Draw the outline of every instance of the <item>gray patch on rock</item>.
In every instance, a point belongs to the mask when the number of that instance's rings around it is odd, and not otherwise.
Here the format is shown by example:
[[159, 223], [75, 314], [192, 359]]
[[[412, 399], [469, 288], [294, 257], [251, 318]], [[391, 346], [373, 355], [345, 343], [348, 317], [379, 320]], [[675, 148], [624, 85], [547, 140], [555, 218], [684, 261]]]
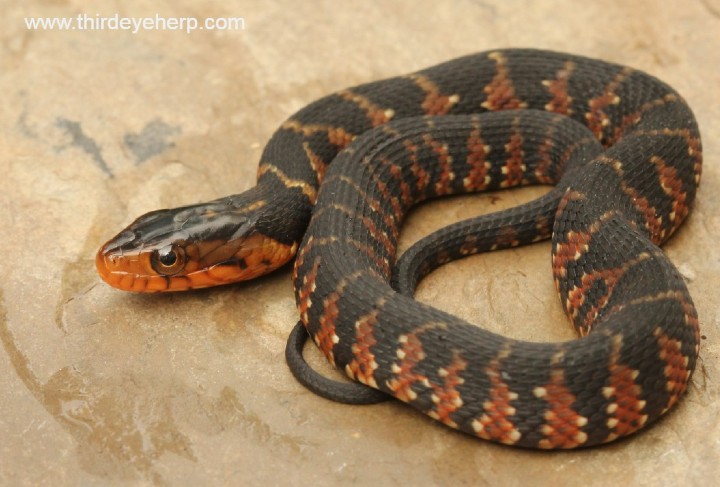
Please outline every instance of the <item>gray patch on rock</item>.
[[102, 151], [99, 145], [90, 137], [83, 132], [80, 122], [70, 120], [63, 118], [59, 118], [56, 123], [58, 127], [65, 130], [72, 138], [70, 145], [81, 149], [91, 156], [96, 165], [105, 173], [113, 178], [113, 173], [102, 156]]
[[141, 132], [125, 134], [124, 143], [132, 153], [135, 159], [137, 165], [175, 145], [172, 141], [169, 140], [171, 136], [181, 133], [180, 126], [170, 126], [161, 120], [157, 119], [145, 125]]

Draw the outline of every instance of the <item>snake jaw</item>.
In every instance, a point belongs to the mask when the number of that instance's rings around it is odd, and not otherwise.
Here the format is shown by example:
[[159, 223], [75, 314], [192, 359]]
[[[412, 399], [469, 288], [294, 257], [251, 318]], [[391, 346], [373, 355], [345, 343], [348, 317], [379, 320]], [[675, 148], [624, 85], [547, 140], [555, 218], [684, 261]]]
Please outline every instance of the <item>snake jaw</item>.
[[241, 239], [240, 243], [233, 241], [220, 244], [216, 242], [205, 242], [189, 244], [184, 249], [186, 261], [183, 269], [172, 274], [163, 274], [158, 272], [154, 260], [158, 250], [145, 247], [136, 251], [116, 251], [112, 241], [101, 248], [96, 255], [96, 265], [98, 273], [105, 282], [118, 289], [136, 292], [157, 292], [195, 289], [248, 280], [270, 272], [285, 264], [294, 256], [297, 249], [297, 243], [287, 245], [260, 234], [254, 234]]
[[183, 207], [172, 210], [157, 210], [140, 217], [100, 248], [96, 256], [97, 271], [105, 282], [118, 289], [136, 292], [155, 292], [194, 289], [251, 279], [275, 270], [290, 260], [297, 250], [297, 242], [283, 243], [264, 234], [257, 230], [257, 222], [264, 217], [259, 206], [239, 208], [220, 201]]
[[96, 268], [101, 278], [112, 287], [119, 289], [131, 291], [143, 292], [161, 291], [167, 289], [167, 281], [163, 276], [150, 274], [147, 270], [152, 268], [150, 260], [151, 253], [143, 251], [128, 253], [120, 251], [115, 253], [112, 240], [100, 249], [96, 256]]

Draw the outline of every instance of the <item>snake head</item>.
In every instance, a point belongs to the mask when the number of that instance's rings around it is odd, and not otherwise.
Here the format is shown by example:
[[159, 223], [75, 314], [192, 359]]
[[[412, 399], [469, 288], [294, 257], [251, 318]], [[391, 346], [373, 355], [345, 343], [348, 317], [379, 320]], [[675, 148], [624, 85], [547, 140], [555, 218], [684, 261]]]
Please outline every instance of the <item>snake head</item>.
[[239, 204], [230, 197], [203, 204], [153, 211], [140, 217], [101, 247], [96, 256], [96, 267], [103, 280], [117, 289], [140, 292], [176, 291], [212, 286], [250, 279], [274, 270], [291, 259], [297, 248], [296, 242], [283, 243], [264, 234], [257, 223], [264, 218], [262, 200], [249, 204]]

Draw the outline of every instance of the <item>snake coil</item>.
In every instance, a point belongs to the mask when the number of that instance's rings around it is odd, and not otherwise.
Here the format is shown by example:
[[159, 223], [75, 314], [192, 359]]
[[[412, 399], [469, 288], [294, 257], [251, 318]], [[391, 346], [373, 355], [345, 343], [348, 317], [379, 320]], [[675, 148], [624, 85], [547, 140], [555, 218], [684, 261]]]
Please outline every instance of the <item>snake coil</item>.
[[[133, 223], [98, 252], [97, 265], [102, 277], [113, 286], [136, 291], [179, 290], [247, 279], [281, 266], [296, 254], [293, 279], [300, 320], [328, 360], [354, 380], [401, 400], [448, 426], [493, 442], [532, 448], [570, 448], [600, 444], [636, 432], [673, 407], [686, 390], [698, 356], [700, 336], [696, 311], [682, 277], [659, 248], [687, 218], [700, 179], [702, 155], [698, 128], [690, 108], [674, 89], [642, 71], [583, 57], [546, 51], [507, 49], [465, 56], [415, 73], [357, 86], [322, 98], [297, 112], [278, 129], [263, 151], [257, 186], [246, 192], [204, 204], [154, 212]], [[407, 297], [421, 277], [445, 262], [476, 253], [519, 246], [552, 237], [552, 270], [562, 306], [581, 338], [563, 343], [536, 343], [507, 339]], [[525, 205], [449, 226], [410, 249], [395, 265], [399, 226], [413, 205], [440, 196], [502, 189], [534, 184], [554, 185], [550, 193]]]

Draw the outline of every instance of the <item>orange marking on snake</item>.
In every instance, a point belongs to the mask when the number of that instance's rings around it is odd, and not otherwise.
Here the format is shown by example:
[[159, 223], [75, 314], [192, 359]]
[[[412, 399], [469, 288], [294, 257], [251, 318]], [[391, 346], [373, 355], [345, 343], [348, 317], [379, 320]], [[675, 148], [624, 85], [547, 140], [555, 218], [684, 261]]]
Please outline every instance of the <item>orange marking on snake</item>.
[[678, 299], [682, 304], [685, 320], [685, 324], [692, 329], [694, 336], [695, 349], [694, 351], [696, 357], [699, 352], [699, 349], [701, 338], [698, 317], [697, 312], [689, 296], [680, 293]]
[[445, 95], [441, 94], [439, 86], [433, 81], [421, 74], [413, 74], [408, 76], [425, 94], [425, 98], [421, 104], [426, 115], [446, 115], [460, 100], [459, 94]]
[[661, 244], [664, 240], [666, 235], [666, 231], [662, 226], [662, 218], [656, 208], [651, 205], [649, 200], [636, 189], [628, 185], [625, 181], [625, 176], [622, 162], [618, 160], [602, 157], [598, 159], [614, 170], [620, 179], [620, 188], [630, 199], [633, 205], [644, 218], [644, 226], [649, 231], [651, 241], [656, 244]]
[[568, 93], [568, 82], [575, 67], [574, 63], [570, 61], [566, 61], [562, 69], [557, 72], [554, 80], [543, 80], [542, 83], [554, 98], [544, 106], [546, 111], [567, 115], [572, 114], [571, 104], [573, 100]]
[[588, 101], [588, 106], [589, 110], [585, 115], [588, 127], [605, 146], [611, 145], [615, 140], [611, 137], [604, 137], [604, 129], [610, 125], [610, 119], [605, 110], [609, 105], [616, 105], [620, 102], [620, 98], [616, 95], [615, 91], [619, 86], [633, 71], [631, 68], [623, 68], [615, 75], [608, 85], [604, 88], [602, 93]]
[[393, 216], [395, 221], [399, 221], [402, 217], [403, 212], [403, 208], [399, 201], [398, 197], [390, 190], [387, 183], [380, 178], [377, 174], [373, 174], [372, 177], [379, 191], [383, 198], [390, 203], [393, 212]]
[[399, 234], [398, 221], [395, 219], [394, 215], [388, 214], [383, 211], [381, 203], [377, 200], [369, 196], [367, 192], [360, 187], [353, 179], [343, 175], [335, 175], [332, 179], [338, 179], [354, 189], [365, 201], [372, 211], [380, 215], [386, 225], [391, 231], [396, 240]]
[[330, 363], [334, 366], [335, 362], [333, 350], [335, 345], [339, 342], [339, 338], [336, 332], [336, 324], [339, 314], [339, 310], [337, 304], [348, 282], [342, 279], [338, 284], [337, 288], [326, 297], [323, 301], [323, 310], [319, 318], [319, 327], [313, 338], [316, 344], [327, 358]]
[[306, 243], [300, 250], [297, 254], [293, 267], [293, 273], [292, 278], [293, 282], [297, 281], [298, 277], [298, 271], [300, 267], [304, 264], [305, 258], [312, 248], [314, 239], [315, 238], [311, 236]]
[[[372, 387], [377, 388], [378, 386], [373, 374], [378, 365], [371, 350], [377, 343], [374, 333], [374, 327], [378, 322], [378, 316], [381, 311], [377, 308], [357, 319], [355, 326], [355, 341], [351, 348], [354, 358], [346, 367], [346, 373], [352, 378]], [[378, 307], [384, 306], [384, 299], [378, 303]]]
[[[567, 302], [571, 303], [571, 319], [583, 337], [591, 331], [593, 323], [602, 309], [606, 306], [610, 299], [619, 280], [634, 266], [652, 257], [647, 253], [640, 253], [637, 257], [625, 263], [620, 268], [598, 270], [591, 273], [584, 273], [581, 278], [581, 284], [568, 290]], [[602, 281], [605, 287], [605, 292], [597, 301], [595, 305], [589, 308], [584, 317], [580, 318], [578, 313], [580, 308], [585, 303], [585, 296], [590, 294], [589, 289], [593, 287], [596, 283]]]
[[440, 170], [440, 174], [435, 183], [435, 193], [438, 195], [444, 195], [451, 192], [450, 182], [456, 177], [452, 169], [452, 157], [449, 153], [448, 145], [438, 141], [428, 134], [423, 134], [423, 140], [426, 146], [430, 148], [437, 157], [437, 165]]
[[489, 145], [486, 145], [482, 137], [480, 124], [474, 123], [466, 144], [468, 152], [466, 163], [470, 168], [468, 174], [463, 181], [464, 188], [469, 192], [484, 190], [490, 182], [489, 172], [491, 165], [487, 158], [491, 149]]
[[373, 263], [381, 270], [383, 276], [389, 278], [391, 274], [391, 269], [389, 261], [385, 258], [378, 256], [374, 248], [361, 242], [351, 239], [347, 239], [346, 242], [365, 255], [370, 258]]
[[687, 145], [687, 154], [695, 159], [694, 169], [695, 183], [699, 185], [702, 169], [702, 147], [699, 137], [692, 136], [689, 130], [685, 129], [675, 129], [664, 128], [664, 129], [636, 131], [635, 135], [641, 135], [654, 137], [661, 136], [682, 137], [685, 141]]
[[419, 149], [417, 145], [408, 140], [404, 140], [404, 145], [412, 164], [410, 169], [416, 180], [416, 187], [419, 193], [423, 193], [429, 184], [430, 180], [430, 176], [428, 172], [424, 170], [418, 162], [418, 153]]
[[306, 325], [308, 322], [308, 311], [312, 305], [311, 295], [316, 289], [316, 281], [317, 274], [320, 264], [320, 258], [316, 256], [311, 269], [303, 278], [302, 285], [298, 293], [298, 310], [300, 313], [301, 319]]
[[646, 401], [640, 399], [642, 388], [636, 381], [639, 375], [639, 371], [619, 362], [623, 339], [622, 335], [611, 336], [612, 350], [609, 367], [610, 375], [607, 385], [603, 389], [603, 395], [612, 402], [607, 406], [606, 411], [608, 418], [606, 424], [611, 431], [605, 441], [611, 441], [619, 437], [628, 435], [640, 429], [647, 420], [647, 415], [642, 413], [646, 405]]
[[544, 140], [542, 142], [537, 150], [539, 161], [534, 171], [534, 175], [538, 182], [546, 184], [552, 184], [555, 182], [550, 173], [550, 170], [553, 166], [552, 150], [555, 146], [553, 139], [554, 139], [554, 135], [557, 131], [556, 125], [560, 119], [555, 119], [552, 124], [548, 125]]
[[477, 243], [479, 239], [476, 235], [469, 235], [465, 237], [465, 240], [459, 251], [461, 255], [469, 255], [473, 254], [477, 252]]
[[515, 443], [521, 438], [521, 434], [516, 428], [510, 417], [515, 415], [516, 410], [510, 403], [518, 398], [518, 394], [512, 391], [502, 377], [502, 361], [509, 356], [509, 349], [505, 346], [488, 365], [484, 370], [490, 381], [489, 399], [483, 403], [484, 412], [480, 417], [473, 420], [472, 425], [473, 429], [478, 436], [484, 439], [492, 440], [511, 445]]
[[[614, 211], [609, 211], [604, 214], [595, 222], [590, 225], [587, 232], [577, 232], [570, 230], [565, 234], [562, 242], [558, 241], [555, 245], [553, 250], [552, 267], [556, 285], [559, 291], [559, 279], [566, 277], [568, 262], [580, 259], [584, 253], [588, 251], [590, 242], [591, 242], [594, 234], [597, 233], [605, 222], [615, 217], [617, 213]], [[585, 199], [584, 195], [576, 191], [570, 191], [560, 202], [557, 213], [564, 212], [567, 205], [570, 201]]]
[[371, 237], [375, 240], [381, 243], [387, 252], [391, 254], [395, 252], [395, 247], [385, 232], [378, 228], [373, 220], [366, 216], [363, 216], [362, 219], [363, 224], [368, 231]]
[[535, 223], [535, 227], [537, 234], [533, 239], [533, 242], [536, 242], [548, 239], [552, 236], [553, 222], [546, 216], [539, 216]]
[[492, 52], [487, 56], [496, 63], [496, 74], [488, 85], [483, 88], [483, 91], [486, 95], [486, 100], [480, 104], [482, 108], [492, 110], [527, 108], [527, 103], [520, 100], [516, 95], [514, 86], [509, 76], [509, 71], [507, 67], [507, 61], [504, 55], [498, 52]]
[[659, 357], [666, 364], [663, 370], [666, 380], [666, 389], [669, 395], [668, 401], [663, 412], [672, 407], [686, 391], [691, 374], [691, 372], [688, 367], [689, 362], [689, 358], [682, 353], [682, 343], [678, 340], [670, 337], [664, 333], [662, 329], [659, 327], [653, 332], [660, 348]]
[[399, 347], [396, 351], [396, 355], [399, 361], [392, 364], [391, 369], [394, 377], [388, 380], [386, 384], [396, 398], [404, 402], [411, 402], [417, 398], [417, 393], [412, 389], [413, 385], [419, 384], [426, 388], [430, 388], [431, 385], [426, 375], [415, 372], [414, 368], [425, 358], [422, 342], [420, 338], [423, 333], [434, 328], [446, 328], [443, 324], [430, 323], [419, 327], [415, 331], [398, 337]]
[[505, 178], [500, 184], [503, 189], [520, 185], [524, 180], [524, 174], [527, 168], [524, 163], [523, 138], [519, 128], [519, 119], [513, 120], [513, 131], [507, 144], [505, 144], [505, 151], [508, 156], [501, 171]]
[[618, 125], [615, 129], [613, 140], [618, 140], [628, 128], [635, 125], [642, 120], [643, 115], [648, 111], [654, 108], [670, 103], [674, 103], [680, 100], [675, 94], [667, 94], [657, 99], [646, 102], [635, 112], [624, 116]]
[[273, 173], [287, 188], [298, 188], [304, 193], [313, 205], [316, 200], [317, 194], [315, 188], [305, 181], [289, 178], [283, 171], [273, 164], [267, 163], [261, 163], [258, 168], [257, 175], [258, 179], [267, 173]]
[[517, 230], [511, 227], [504, 227], [499, 230], [499, 234], [491, 248], [491, 250], [510, 248], [519, 245], [518, 234]]
[[540, 430], [545, 437], [537, 443], [539, 447], [545, 449], [563, 448], [564, 449], [573, 448], [583, 444], [587, 441], [587, 434], [581, 430], [588, 422], [588, 418], [581, 415], [573, 408], [577, 398], [565, 384], [565, 377], [563, 369], [555, 368], [551, 371], [549, 382], [544, 386], [535, 388], [534, 392], [535, 396], [546, 401], [549, 405], [544, 414], [545, 421]]
[[[336, 332], [336, 325], [339, 314], [338, 303], [346, 287], [351, 281], [356, 279], [366, 271], [362, 270], [354, 273], [339, 282], [334, 291], [329, 294], [323, 301], [323, 310], [319, 318], [319, 328], [312, 338], [331, 364], [335, 365], [333, 348], [339, 342], [339, 338]], [[315, 271], [315, 266], [312, 270]]]
[[434, 409], [428, 412], [428, 415], [436, 419], [453, 428], [457, 428], [457, 424], [451, 417], [453, 413], [463, 406], [463, 401], [457, 387], [463, 384], [464, 380], [460, 375], [467, 367], [468, 363], [457, 351], [453, 351], [451, 363], [447, 366], [439, 369], [438, 374], [443, 380], [443, 385], [432, 383], [433, 393], [431, 399], [434, 404]]
[[[581, 284], [568, 290], [568, 295], [566, 299], [572, 314], [571, 318], [576, 327], [579, 329], [582, 336], [586, 336], [591, 330], [593, 321], [601, 309], [603, 309], [609, 300], [616, 285], [619, 280], [625, 273], [625, 269], [621, 268], [619, 269], [610, 269], [585, 273], [581, 276]], [[583, 305], [585, 301], [585, 294], [598, 282], [602, 282], [605, 286], [605, 293], [598, 299], [597, 304], [590, 308], [583, 319], [578, 319], [579, 310]]]
[[389, 172], [392, 177], [400, 187], [401, 199], [403, 206], [407, 208], [412, 205], [413, 201], [410, 186], [405, 180], [400, 166], [384, 156], [381, 160], [382, 164], [389, 167]]
[[347, 89], [338, 92], [338, 95], [344, 99], [354, 103], [365, 112], [373, 127], [385, 124], [393, 118], [395, 114], [394, 110], [387, 108], [383, 108], [377, 105], [364, 96], [353, 92], [352, 90]]
[[690, 211], [686, 203], [687, 194], [683, 189], [683, 185], [682, 181], [679, 177], [675, 168], [666, 164], [664, 160], [656, 156], [651, 156], [650, 161], [656, 168], [661, 186], [666, 195], [672, 198], [672, 206], [673, 210], [669, 213], [669, 218], [673, 225], [672, 226], [670, 232], [674, 232]]
[[688, 155], [694, 156], [695, 160], [694, 169], [695, 181], [696, 185], [699, 184], [701, 176], [702, 170], [702, 157], [701, 142], [699, 137], [694, 137], [690, 136], [689, 131], [686, 139], [688, 144]]
[[322, 184], [327, 165], [318, 155], [314, 153], [310, 147], [308, 142], [303, 142], [303, 148], [308, 158], [309, 163], [314, 172], [316, 173], [318, 186]]
[[380, 229], [370, 217], [361, 215], [344, 205], [335, 203], [328, 205], [315, 212], [314, 216], [318, 217], [330, 209], [338, 211], [344, 214], [351, 219], [356, 219], [362, 222], [371, 237], [376, 241], [382, 244], [385, 249], [388, 253], [394, 253], [395, 247], [390, 239], [384, 230]]
[[564, 242], [558, 242], [553, 253], [552, 264], [553, 273], [556, 280], [566, 277], [567, 264], [571, 261], [579, 259], [588, 249], [592, 238], [591, 233], [577, 232], [570, 230], [565, 236]]
[[297, 133], [301, 133], [305, 136], [310, 136], [316, 133], [326, 133], [329, 142], [334, 145], [340, 148], [346, 147], [355, 137], [355, 135], [348, 132], [343, 128], [324, 124], [303, 124], [296, 120], [291, 119], [283, 123], [281, 127], [282, 129], [291, 130]]
[[652, 242], [659, 245], [664, 241], [666, 235], [666, 231], [662, 226], [662, 217], [658, 216], [658, 212], [656, 208], [650, 204], [650, 201], [634, 188], [629, 186], [623, 181], [621, 184], [621, 188], [630, 198], [636, 208], [644, 217], [646, 229], [650, 232], [650, 238]]

